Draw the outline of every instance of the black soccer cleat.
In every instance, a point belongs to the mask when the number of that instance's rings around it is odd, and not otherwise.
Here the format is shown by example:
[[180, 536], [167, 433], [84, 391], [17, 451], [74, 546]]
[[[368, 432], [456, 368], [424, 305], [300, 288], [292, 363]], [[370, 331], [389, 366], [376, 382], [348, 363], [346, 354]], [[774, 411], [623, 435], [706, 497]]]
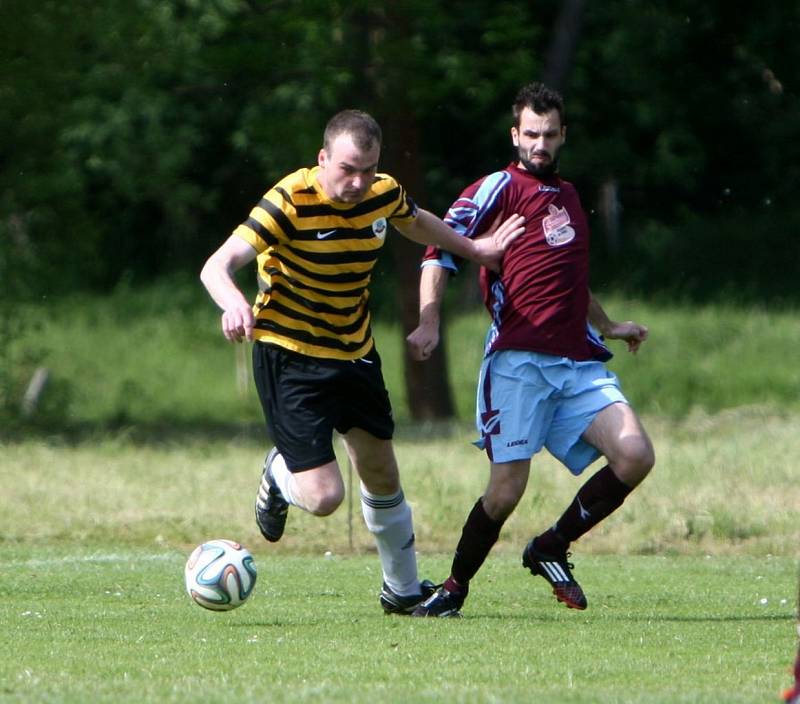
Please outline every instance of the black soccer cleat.
[[570, 553], [565, 552], [561, 555], [556, 556], [543, 553], [535, 549], [533, 539], [526, 547], [522, 556], [522, 565], [529, 569], [533, 575], [539, 575], [546, 579], [552, 587], [553, 592], [557, 599], [568, 607], [574, 609], [583, 610], [587, 608], [587, 601], [582, 589], [570, 572], [575, 566], [567, 561]]
[[418, 605], [411, 615], [417, 617], [459, 618], [462, 617], [460, 610], [467, 596], [467, 591], [456, 592], [452, 592], [441, 586], [427, 599], [422, 603]]
[[262, 476], [255, 504], [256, 523], [265, 539], [271, 542], [278, 542], [283, 534], [285, 527], [289, 505], [283, 496], [279, 488], [275, 485], [271, 470], [271, 465], [278, 453], [277, 448], [273, 448], [267, 456], [265, 460]]
[[389, 586], [384, 582], [379, 597], [380, 603], [383, 609], [386, 614], [407, 615], [411, 615], [417, 606], [435, 592], [437, 587], [429, 580], [420, 581], [421, 593], [417, 595], [401, 596], [393, 592]]

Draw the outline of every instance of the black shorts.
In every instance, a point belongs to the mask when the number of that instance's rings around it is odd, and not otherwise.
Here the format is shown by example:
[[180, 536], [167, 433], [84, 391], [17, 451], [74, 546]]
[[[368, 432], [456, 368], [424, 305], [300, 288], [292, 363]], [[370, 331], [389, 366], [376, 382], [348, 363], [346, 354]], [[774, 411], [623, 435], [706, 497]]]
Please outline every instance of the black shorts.
[[364, 358], [352, 361], [325, 359], [299, 354], [274, 345], [256, 342], [253, 346], [253, 363], [254, 379], [270, 433], [274, 443], [283, 456], [290, 471], [297, 472], [314, 468], [334, 460], [333, 431], [345, 433], [355, 426], [380, 439], [392, 439], [394, 429], [391, 406], [382, 374], [380, 357], [374, 347]]

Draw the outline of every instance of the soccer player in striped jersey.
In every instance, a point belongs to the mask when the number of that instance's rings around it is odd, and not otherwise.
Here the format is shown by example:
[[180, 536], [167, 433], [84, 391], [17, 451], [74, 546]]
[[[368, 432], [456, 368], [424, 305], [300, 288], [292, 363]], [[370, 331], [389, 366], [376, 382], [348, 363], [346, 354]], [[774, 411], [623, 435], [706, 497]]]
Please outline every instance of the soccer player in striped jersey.
[[[532, 539], [523, 551], [522, 564], [549, 583], [558, 600], [575, 609], [585, 609], [588, 603], [568, 561], [570, 544], [619, 507], [630, 492], [647, 476], [655, 461], [650, 439], [604, 362], [611, 356], [597, 330], [607, 339], [623, 339], [634, 353], [647, 337], [647, 328], [632, 322], [612, 322], [589, 290], [589, 228], [575, 188], [557, 174], [558, 157], [566, 135], [562, 96], [538, 83], [521, 88], [514, 105], [511, 138], [518, 155], [513, 164], [470, 185], [450, 208], [446, 221], [467, 239], [481, 235], [493, 219], [515, 211], [525, 216], [525, 232], [505, 252], [501, 272], [480, 270], [484, 300], [492, 318], [479, 379], [476, 419], [481, 438], [475, 443], [487, 452], [490, 463], [489, 484], [468, 515], [452, 564], [451, 573], [445, 584], [413, 613], [418, 616], [458, 617], [471, 583], [526, 489], [532, 457], [544, 447], [577, 476], [602, 455], [608, 463], [585, 482], [568, 508], [552, 527]], [[424, 260], [420, 286], [420, 326], [408, 337], [414, 356], [422, 361], [439, 342], [439, 312], [448, 274], [457, 268], [453, 256], [441, 250], [429, 249]]]
[[[418, 580], [411, 509], [404, 497], [392, 443], [394, 427], [391, 408], [371, 330], [368, 288], [373, 267], [392, 225], [405, 236], [421, 244], [435, 244], [496, 270], [503, 251], [523, 230], [521, 216], [514, 215], [498, 226], [485, 242], [461, 237], [430, 212], [419, 208], [395, 179], [378, 171], [382, 134], [374, 118], [358, 110], [345, 110], [328, 121], [315, 167], [296, 170], [267, 191], [248, 217], [206, 262], [200, 278], [222, 311], [222, 332], [231, 342], [253, 341], [253, 375], [274, 446], [265, 460], [255, 506], [257, 524], [267, 541], [277, 542], [283, 534], [289, 505], [319, 516], [328, 516], [343, 502], [345, 489], [332, 444], [334, 429], [342, 434], [347, 453], [361, 481], [361, 505], [366, 524], [375, 537], [383, 574], [380, 602], [386, 613], [409, 614], [435, 587]], [[260, 290], [252, 307], [235, 283], [233, 274], [255, 260]]]

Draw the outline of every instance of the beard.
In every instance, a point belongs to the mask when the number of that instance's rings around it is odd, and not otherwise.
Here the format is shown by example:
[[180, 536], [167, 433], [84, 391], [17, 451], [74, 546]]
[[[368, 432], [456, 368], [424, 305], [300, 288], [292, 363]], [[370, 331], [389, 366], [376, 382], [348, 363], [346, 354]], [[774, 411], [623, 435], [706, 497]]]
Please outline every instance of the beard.
[[554, 176], [558, 172], [559, 156], [558, 152], [552, 157], [548, 154], [544, 152], [534, 152], [531, 156], [540, 155], [548, 157], [548, 160], [543, 162], [535, 162], [530, 159], [528, 154], [520, 148], [518, 151], [518, 158], [525, 170], [540, 179]]

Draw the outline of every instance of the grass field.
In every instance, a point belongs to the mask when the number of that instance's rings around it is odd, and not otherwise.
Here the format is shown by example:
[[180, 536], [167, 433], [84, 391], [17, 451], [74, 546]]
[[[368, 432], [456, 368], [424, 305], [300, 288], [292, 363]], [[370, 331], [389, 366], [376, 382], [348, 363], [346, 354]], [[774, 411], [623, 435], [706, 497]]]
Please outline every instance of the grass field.
[[[663, 456], [655, 472], [615, 515], [574, 546], [576, 571], [591, 601], [587, 612], [573, 612], [556, 603], [545, 583], [519, 567], [519, 550], [530, 535], [549, 524], [577, 487], [577, 481], [544, 457], [537, 465], [532, 485], [475, 583], [461, 622], [443, 622], [384, 617], [376, 600], [381, 574], [357, 502], [322, 520], [292, 510], [286, 536], [277, 546], [264, 544], [252, 522], [252, 502], [264, 446], [246, 433], [228, 440], [193, 437], [142, 442], [132, 432], [68, 443], [37, 439], [5, 444], [0, 455], [0, 479], [4, 487], [0, 517], [0, 634], [0, 701], [192, 702], [196, 701], [413, 702], [769, 702], [787, 685], [794, 646], [798, 485], [793, 470], [775, 471], [780, 456], [795, 449], [797, 419], [746, 410], [697, 420], [702, 436], [680, 425], [652, 419], [653, 437]], [[443, 580], [463, 518], [481, 490], [485, 472], [480, 453], [468, 447], [466, 430], [435, 439], [403, 429], [396, 446], [415, 513], [421, 576]], [[260, 579], [251, 602], [231, 614], [205, 613], [183, 593], [182, 567], [194, 544], [213, 537], [238, 538], [254, 552]]]
[[[38, 424], [22, 433], [0, 432], [0, 651], [0, 702], [478, 702], [777, 702], [796, 648], [795, 628], [800, 492], [796, 458], [800, 457], [800, 368], [791, 362], [800, 343], [800, 319], [791, 311], [664, 307], [610, 298], [611, 314], [650, 324], [653, 337], [636, 358], [619, 350], [612, 363], [653, 438], [658, 460], [653, 474], [614, 515], [573, 546], [576, 570], [591, 603], [587, 612], [573, 612], [556, 603], [543, 580], [531, 578], [518, 564], [522, 545], [556, 518], [581, 483], [546, 456], [537, 457], [527, 492], [475, 583], [461, 621], [443, 622], [384, 617], [376, 600], [381, 578], [372, 542], [361, 518], [356, 487], [350, 485], [349, 502], [326, 520], [291, 511], [286, 536], [277, 546], [263, 543], [252, 520], [252, 502], [266, 446], [258, 404], [246, 378], [246, 348], [226, 346], [218, 331], [216, 315], [193, 285], [119, 291], [105, 299], [70, 299], [53, 315], [42, 305], [31, 310], [37, 324], [15, 342], [52, 371]], [[485, 319], [478, 312], [450, 321], [450, 364], [460, 419], [444, 425], [409, 424], [402, 389], [399, 329], [379, 322], [376, 332], [399, 422], [396, 443], [406, 493], [414, 510], [421, 577], [443, 580], [464, 518], [486, 482], [485, 457], [470, 446], [472, 397]], [[239, 540], [253, 551], [260, 579], [250, 603], [233, 613], [204, 612], [183, 593], [182, 565], [195, 543], [220, 536]]]
[[[787, 665], [794, 646], [793, 623], [794, 562], [786, 558], [684, 557], [591, 557], [581, 560], [581, 575], [591, 600], [589, 611], [574, 612], [557, 605], [543, 582], [534, 582], [509, 555], [490, 561], [472, 594], [464, 619], [437, 621], [383, 616], [375, 600], [379, 576], [373, 556], [329, 557], [270, 556], [265, 549], [255, 552], [260, 578], [251, 600], [236, 612], [212, 613], [193, 605], [181, 588], [184, 553], [171, 549], [72, 549], [4, 550], [1, 562], [4, 657], [0, 663], [0, 700], [10, 702], [378, 702], [482, 702], [735, 703], [776, 701], [779, 690], [788, 683]], [[447, 568], [443, 558], [422, 558], [423, 569], [441, 573]]]

